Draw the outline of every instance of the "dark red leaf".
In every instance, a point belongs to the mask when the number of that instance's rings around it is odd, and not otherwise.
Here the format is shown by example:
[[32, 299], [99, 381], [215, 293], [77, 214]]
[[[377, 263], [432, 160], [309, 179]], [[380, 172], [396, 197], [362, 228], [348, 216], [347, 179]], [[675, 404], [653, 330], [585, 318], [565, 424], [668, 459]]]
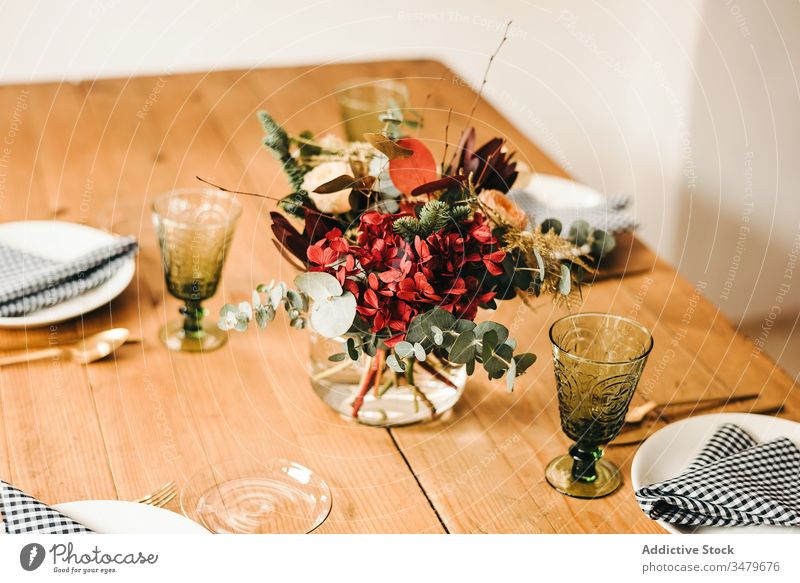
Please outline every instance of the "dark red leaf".
[[414, 189], [411, 194], [417, 196], [434, 192], [441, 190], [445, 190], [452, 187], [461, 187], [467, 180], [468, 176], [445, 176], [440, 179], [424, 184]]

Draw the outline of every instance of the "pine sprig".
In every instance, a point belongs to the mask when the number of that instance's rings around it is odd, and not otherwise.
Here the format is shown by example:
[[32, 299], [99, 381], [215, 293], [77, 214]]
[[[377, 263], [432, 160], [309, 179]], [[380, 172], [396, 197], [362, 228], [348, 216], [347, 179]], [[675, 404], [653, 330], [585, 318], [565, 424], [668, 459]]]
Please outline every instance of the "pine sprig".
[[308, 196], [302, 188], [303, 179], [307, 170], [302, 166], [298, 164], [296, 159], [292, 156], [290, 150], [291, 140], [289, 136], [282, 126], [276, 122], [268, 112], [264, 111], [259, 111], [258, 116], [265, 133], [263, 143], [281, 163], [284, 171], [288, 178], [291, 186], [295, 190], [295, 194]]
[[432, 234], [445, 228], [450, 224], [458, 224], [468, 219], [471, 213], [469, 206], [463, 205], [451, 206], [445, 202], [437, 200], [433, 200], [426, 203], [418, 212], [418, 217], [402, 217], [394, 221], [393, 228], [395, 232], [408, 239], [412, 239], [417, 236], [425, 238]]
[[449, 205], [442, 201], [434, 200], [428, 202], [420, 209], [419, 216], [420, 227], [427, 232], [425, 236], [429, 235], [444, 228], [450, 221]]

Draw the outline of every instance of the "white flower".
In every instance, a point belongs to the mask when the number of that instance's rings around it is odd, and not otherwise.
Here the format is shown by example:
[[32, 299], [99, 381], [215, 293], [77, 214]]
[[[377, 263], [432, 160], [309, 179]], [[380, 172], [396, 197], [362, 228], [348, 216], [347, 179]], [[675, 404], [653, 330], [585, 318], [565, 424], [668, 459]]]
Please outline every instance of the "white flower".
[[337, 192], [326, 194], [315, 193], [314, 190], [320, 186], [342, 175], [351, 175], [352, 171], [348, 162], [344, 161], [331, 161], [322, 163], [314, 168], [305, 175], [302, 186], [308, 193], [318, 210], [324, 213], [339, 214], [347, 212], [351, 209], [349, 198], [351, 189], [345, 189]]
[[343, 152], [347, 146], [347, 143], [335, 134], [327, 134], [318, 139], [318, 144], [325, 150], [331, 152]]

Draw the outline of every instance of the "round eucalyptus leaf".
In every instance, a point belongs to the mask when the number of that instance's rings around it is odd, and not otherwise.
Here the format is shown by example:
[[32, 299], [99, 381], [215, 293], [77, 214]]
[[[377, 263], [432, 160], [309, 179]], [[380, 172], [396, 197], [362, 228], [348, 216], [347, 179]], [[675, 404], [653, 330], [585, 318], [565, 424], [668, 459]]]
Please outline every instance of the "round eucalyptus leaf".
[[[315, 300], [310, 312], [310, 324], [315, 331], [327, 338], [336, 338], [347, 332], [350, 328], [355, 318], [356, 312], [356, 300], [352, 293], [346, 292], [338, 297], [330, 297], [320, 300]], [[335, 281], [335, 277], [329, 276]]]
[[555, 232], [556, 235], [560, 235], [562, 230], [562, 224], [559, 220], [552, 218], [544, 220], [541, 224], [541, 232], [545, 234], [549, 233], [551, 230]]
[[579, 219], [572, 224], [570, 228], [569, 237], [578, 246], [584, 245], [588, 240], [591, 230], [589, 223], [585, 220]]
[[571, 288], [571, 274], [570, 270], [568, 266], [562, 263], [561, 268], [561, 276], [558, 287], [559, 292], [563, 295], [569, 295]]
[[508, 370], [506, 374], [506, 384], [508, 391], [513, 391], [514, 383], [517, 375], [516, 366], [516, 360], [512, 359], [509, 366]]
[[314, 302], [319, 303], [327, 300], [331, 298], [342, 296], [342, 288], [337, 279], [332, 275], [322, 272], [307, 272], [301, 274], [296, 277], [295, 282], [296, 287], [302, 292], [309, 296]]

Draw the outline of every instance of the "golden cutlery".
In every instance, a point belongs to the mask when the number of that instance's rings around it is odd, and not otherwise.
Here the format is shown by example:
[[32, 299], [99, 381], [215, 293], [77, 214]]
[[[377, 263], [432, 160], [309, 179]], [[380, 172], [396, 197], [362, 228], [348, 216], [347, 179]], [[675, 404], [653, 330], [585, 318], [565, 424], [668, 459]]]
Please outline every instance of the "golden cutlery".
[[[6, 345], [0, 345], [0, 352], [13, 352], [27, 350], [40, 349], [54, 347], [61, 347], [76, 344], [82, 342], [84, 337], [78, 337], [69, 334], [69, 337], [57, 341], [38, 339], [35, 338], [28, 342]], [[142, 339], [138, 337], [129, 337], [124, 344], [138, 344], [142, 343]], [[90, 336], [85, 336], [86, 339]]]
[[[623, 446], [639, 444], [670, 423], [694, 416], [690, 413], [682, 416], [669, 417], [661, 416], [649, 424], [621, 432], [608, 446]], [[755, 406], [750, 408], [737, 411], [723, 411], [726, 412], [757, 413], [776, 413], [782, 410], [784, 404], [770, 404], [772, 405]]]
[[163, 507], [171, 501], [177, 494], [177, 486], [174, 480], [166, 483], [153, 492], [134, 501], [138, 503], [159, 507]]
[[663, 411], [669, 408], [684, 406], [686, 407], [695, 406], [692, 411], [701, 411], [728, 404], [757, 398], [759, 393], [748, 393], [750, 394], [735, 395], [728, 397], [714, 397], [697, 399], [677, 400], [672, 400], [666, 403], [660, 403], [651, 400], [637, 406], [630, 408], [625, 418], [625, 424], [629, 425], [641, 423], [649, 414], [657, 410]]
[[87, 364], [101, 359], [111, 354], [125, 342], [130, 334], [129, 330], [122, 328], [114, 328], [87, 337], [71, 345], [57, 346], [22, 353], [0, 358], [0, 367], [13, 364], [29, 362], [44, 359], [61, 357], [80, 364]]

